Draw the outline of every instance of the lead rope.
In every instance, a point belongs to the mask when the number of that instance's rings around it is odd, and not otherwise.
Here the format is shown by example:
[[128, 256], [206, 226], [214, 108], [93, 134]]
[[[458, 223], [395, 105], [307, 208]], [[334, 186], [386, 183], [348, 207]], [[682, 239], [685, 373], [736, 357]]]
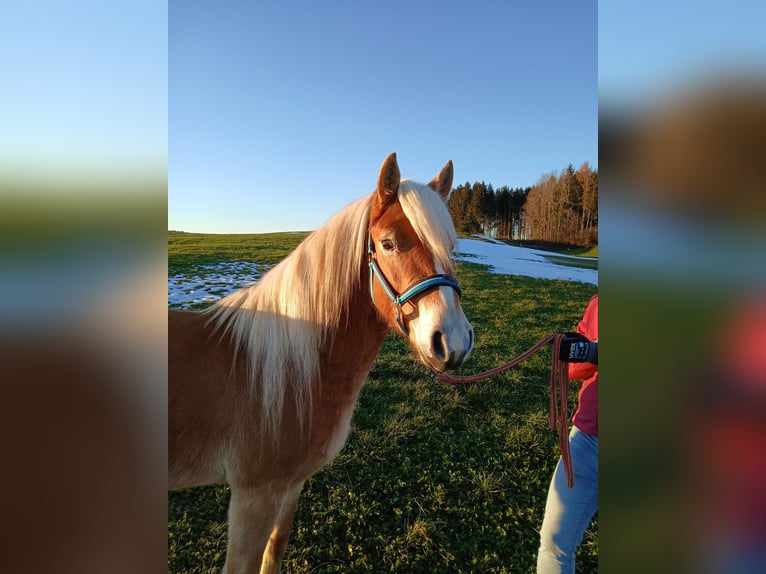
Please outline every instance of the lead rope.
[[549, 423], [552, 430], [558, 431], [559, 444], [567, 480], [567, 487], [572, 488], [574, 484], [574, 477], [568, 437], [568, 395], [569, 387], [568, 366], [566, 362], [562, 361], [559, 355], [562, 340], [566, 335], [559, 333], [555, 333], [546, 336], [522, 354], [508, 362], [492, 369], [473, 375], [450, 375], [439, 373], [435, 375], [437, 381], [455, 384], [465, 384], [480, 381], [505, 371], [515, 366], [548, 344], [553, 343], [550, 385]]
[[[572, 488], [574, 484], [574, 477], [568, 435], [568, 395], [569, 387], [568, 364], [561, 360], [559, 355], [564, 334], [556, 333], [553, 339], [552, 362], [550, 384], [550, 428], [558, 431], [560, 449], [566, 475], [568, 488]], [[556, 409], [556, 402], [554, 396], [558, 388], [558, 409]]]

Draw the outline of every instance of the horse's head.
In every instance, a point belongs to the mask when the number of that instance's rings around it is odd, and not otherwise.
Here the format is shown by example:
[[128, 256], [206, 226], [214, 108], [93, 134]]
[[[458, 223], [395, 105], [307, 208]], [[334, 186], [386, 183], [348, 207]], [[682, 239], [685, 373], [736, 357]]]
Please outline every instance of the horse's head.
[[404, 334], [423, 363], [433, 370], [440, 371], [459, 367], [471, 351], [473, 343], [473, 330], [460, 305], [460, 288], [452, 273], [451, 253], [456, 239], [455, 230], [446, 206], [446, 200], [451, 189], [453, 174], [451, 161], [446, 164], [439, 174], [427, 186], [401, 179], [395, 153], [391, 153], [385, 160], [380, 170], [377, 188], [371, 202], [368, 245], [370, 269], [370, 289], [374, 303], [379, 313], [394, 328]]

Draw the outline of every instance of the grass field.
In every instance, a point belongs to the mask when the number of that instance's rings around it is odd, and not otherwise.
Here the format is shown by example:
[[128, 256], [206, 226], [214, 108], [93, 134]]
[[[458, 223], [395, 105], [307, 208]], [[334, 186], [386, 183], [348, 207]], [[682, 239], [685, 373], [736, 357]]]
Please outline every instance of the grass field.
[[[477, 385], [454, 387], [437, 382], [415, 361], [402, 338], [390, 335], [382, 349], [361, 392], [346, 446], [332, 462], [308, 481], [301, 496], [283, 568], [291, 573], [348, 572], [498, 573], [533, 572], [548, 483], [559, 455], [556, 434], [548, 428], [548, 402], [549, 352], [539, 353], [517, 368]], [[586, 284], [489, 274], [481, 265], [457, 263], [456, 273], [463, 287], [463, 307], [476, 332], [476, 346], [461, 372], [472, 373], [487, 369], [516, 356], [551, 331], [573, 330], [596, 287]], [[169, 493], [169, 573], [217, 573], [225, 559], [227, 487], [204, 487]], [[169, 273], [182, 273], [216, 261], [253, 261], [273, 264], [290, 251], [306, 234], [210, 235], [171, 233], [169, 237]], [[588, 529], [578, 554], [578, 572], [597, 571], [597, 517]], [[572, 382], [570, 410], [574, 407], [579, 381]]]

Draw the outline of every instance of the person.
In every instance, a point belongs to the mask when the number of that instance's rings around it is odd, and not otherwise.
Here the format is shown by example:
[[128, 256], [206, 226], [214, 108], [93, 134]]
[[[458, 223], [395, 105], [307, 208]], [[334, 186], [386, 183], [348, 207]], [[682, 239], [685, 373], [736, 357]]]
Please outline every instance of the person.
[[[540, 543], [537, 562], [537, 574], [574, 573], [576, 551], [582, 540], [583, 535], [598, 507], [598, 365], [590, 362], [571, 362], [568, 366], [570, 379], [582, 379], [583, 383], [578, 396], [578, 405], [572, 420], [573, 426], [569, 436], [571, 456], [575, 478], [573, 488], [568, 488], [563, 461], [559, 459], [550, 484], [540, 535]], [[591, 298], [577, 327], [577, 333], [598, 344], [598, 293]]]

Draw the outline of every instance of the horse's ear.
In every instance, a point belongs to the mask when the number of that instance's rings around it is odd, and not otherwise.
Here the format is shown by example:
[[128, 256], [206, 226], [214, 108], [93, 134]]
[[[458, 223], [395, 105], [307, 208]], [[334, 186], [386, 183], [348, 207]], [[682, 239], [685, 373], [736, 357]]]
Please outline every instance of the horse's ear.
[[440, 172], [428, 185], [441, 196], [444, 201], [446, 202], [452, 186], [453, 176], [453, 165], [450, 159], [445, 165]]
[[376, 191], [381, 201], [381, 205], [387, 205], [395, 200], [397, 195], [400, 182], [400, 174], [395, 151], [384, 160], [379, 173], [378, 182]]

